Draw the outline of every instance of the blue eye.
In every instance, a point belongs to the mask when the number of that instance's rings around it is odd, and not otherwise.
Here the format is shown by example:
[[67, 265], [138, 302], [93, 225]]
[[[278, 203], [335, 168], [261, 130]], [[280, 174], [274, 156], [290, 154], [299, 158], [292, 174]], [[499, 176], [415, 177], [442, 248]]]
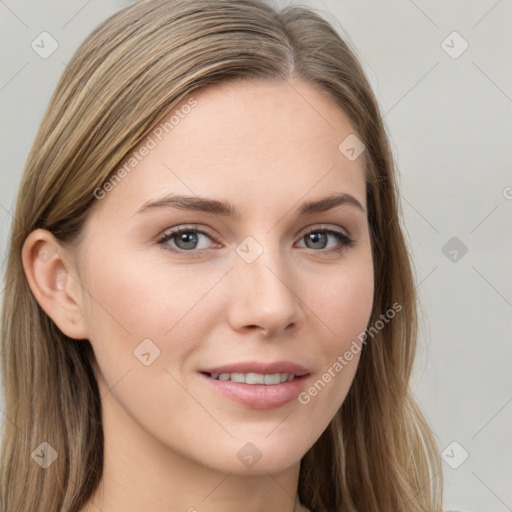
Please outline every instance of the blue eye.
[[[300, 238], [306, 240], [306, 247], [316, 252], [327, 253], [340, 253], [354, 245], [354, 240], [344, 233], [333, 229], [320, 229], [316, 228], [309, 231]], [[212, 240], [212, 237], [207, 233], [192, 227], [180, 227], [170, 231], [157, 241], [166, 250], [176, 253], [192, 253], [206, 249], [208, 244], [204, 247], [197, 247], [202, 237]], [[330, 237], [334, 237], [338, 243], [336, 247], [326, 248]], [[173, 245], [168, 244], [172, 241]]]

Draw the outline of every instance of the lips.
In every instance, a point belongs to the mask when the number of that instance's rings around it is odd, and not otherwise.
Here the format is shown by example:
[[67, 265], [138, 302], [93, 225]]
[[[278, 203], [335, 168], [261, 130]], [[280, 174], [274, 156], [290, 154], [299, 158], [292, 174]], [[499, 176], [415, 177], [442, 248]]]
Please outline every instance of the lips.
[[290, 361], [262, 362], [249, 361], [247, 362], [242, 362], [213, 367], [201, 370], [201, 373], [216, 374], [221, 374], [225, 373], [229, 374], [234, 373], [240, 373], [244, 374], [251, 373], [268, 375], [273, 374], [292, 374], [297, 377], [301, 377], [309, 374], [309, 371], [304, 366]]
[[[252, 409], [273, 409], [284, 405], [297, 398], [305, 386], [310, 372], [303, 366], [289, 361], [279, 361], [270, 363], [250, 362], [235, 363], [201, 370], [200, 374], [210, 388], [222, 396]], [[256, 379], [260, 379], [265, 375], [265, 383], [259, 384]], [[276, 377], [286, 375], [290, 377], [285, 380]], [[245, 383], [243, 376], [247, 378]], [[221, 380], [220, 376], [225, 376]]]

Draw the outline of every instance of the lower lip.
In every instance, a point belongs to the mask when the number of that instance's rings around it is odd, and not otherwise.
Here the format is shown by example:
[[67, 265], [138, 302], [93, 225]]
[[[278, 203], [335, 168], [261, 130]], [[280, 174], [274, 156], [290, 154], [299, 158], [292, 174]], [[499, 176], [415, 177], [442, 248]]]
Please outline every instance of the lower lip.
[[214, 379], [204, 374], [200, 374], [208, 383], [214, 389], [224, 396], [253, 409], [258, 409], [262, 410], [278, 408], [296, 399], [305, 386], [305, 382], [309, 375], [298, 377], [291, 381], [274, 385], [257, 384], [255, 385], [230, 381], [223, 381]]

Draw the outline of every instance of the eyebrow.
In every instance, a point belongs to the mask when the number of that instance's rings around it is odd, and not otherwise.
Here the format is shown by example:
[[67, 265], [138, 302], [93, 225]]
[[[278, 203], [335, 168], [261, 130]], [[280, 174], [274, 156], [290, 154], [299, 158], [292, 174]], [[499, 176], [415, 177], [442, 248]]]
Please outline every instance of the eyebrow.
[[[213, 199], [195, 196], [176, 195], [170, 194], [158, 199], [150, 200], [142, 204], [133, 215], [160, 208], [175, 208], [190, 211], [198, 211], [223, 216], [228, 216], [240, 219], [240, 211], [233, 205], [227, 202]], [[297, 215], [301, 217], [317, 213], [324, 212], [341, 205], [347, 205], [355, 207], [366, 214], [365, 207], [352, 195], [345, 193], [337, 193], [317, 200], [301, 202], [296, 210]]]

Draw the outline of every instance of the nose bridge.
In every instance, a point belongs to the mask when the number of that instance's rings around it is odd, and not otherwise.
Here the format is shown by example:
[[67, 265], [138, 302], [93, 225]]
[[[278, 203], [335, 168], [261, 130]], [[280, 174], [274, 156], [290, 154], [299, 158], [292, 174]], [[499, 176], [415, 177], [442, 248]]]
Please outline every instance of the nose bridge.
[[268, 331], [278, 331], [285, 328], [290, 324], [298, 322], [300, 315], [300, 309], [297, 298], [294, 292], [290, 266], [285, 260], [286, 255], [282, 253], [277, 243], [270, 243], [272, 236], [268, 236], [261, 242], [252, 237], [247, 237], [236, 249], [237, 253], [232, 274], [232, 290], [234, 298], [231, 320], [239, 328], [256, 325]]

